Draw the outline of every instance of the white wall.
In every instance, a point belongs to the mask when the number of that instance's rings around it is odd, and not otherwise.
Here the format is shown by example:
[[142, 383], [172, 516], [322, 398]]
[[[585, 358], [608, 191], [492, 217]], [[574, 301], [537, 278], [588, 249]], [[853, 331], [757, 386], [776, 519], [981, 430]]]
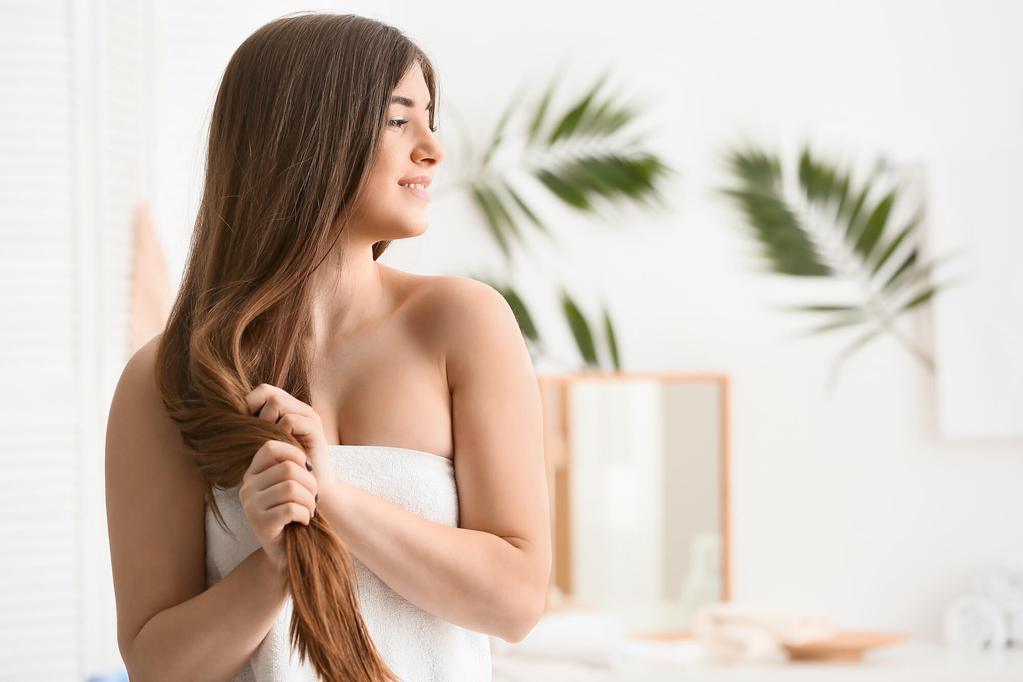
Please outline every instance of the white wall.
[[[1019, 5], [991, 2], [738, 2], [605, 5], [524, 1], [511, 4], [369, 2], [323, 5], [393, 22], [419, 41], [440, 68], [442, 138], [455, 158], [456, 112], [483, 137], [522, 78], [534, 78], [533, 95], [546, 83], [552, 65], [569, 58], [569, 79], [581, 88], [612, 62], [622, 90], [656, 103], [646, 120], [652, 143], [682, 175], [671, 185], [672, 211], [658, 216], [634, 212], [615, 230], [584, 222], [554, 203], [543, 202], [569, 250], [555, 251], [541, 241], [516, 270], [517, 282], [538, 307], [540, 325], [561, 356], [572, 357], [571, 343], [556, 314], [550, 286], [560, 280], [587, 303], [606, 295], [617, 319], [626, 369], [728, 371], [733, 379], [732, 524], [735, 598], [824, 614], [846, 627], [904, 629], [923, 637], [937, 637], [942, 610], [973, 572], [994, 561], [1023, 555], [1023, 542], [1010, 521], [1022, 517], [1023, 443], [1020, 438], [944, 440], [939, 434], [938, 384], [889, 337], [877, 340], [849, 362], [834, 393], [824, 391], [827, 370], [848, 337], [788, 338], [804, 322], [770, 311], [773, 303], [819, 301], [844, 290], [826, 283], [781, 280], [758, 273], [754, 247], [734, 212], [712, 196], [724, 178], [719, 153], [743, 134], [786, 149], [807, 138], [824, 149], [870, 162], [877, 154], [926, 169], [939, 211], [930, 224], [936, 247], [965, 245], [978, 253], [974, 294], [998, 289], [986, 266], [1011, 263], [1013, 181], [985, 176], [989, 168], [1017, 175], [1023, 113], [1022, 49], [1016, 38], [1023, 14]], [[206, 119], [223, 66], [238, 43], [260, 24], [285, 12], [315, 7], [283, 2], [218, 4], [151, 0], [153, 41], [149, 165], [139, 176], [149, 190], [175, 275], [179, 275], [198, 195]], [[435, 201], [430, 231], [415, 240], [393, 244], [383, 260], [418, 273], [500, 274], [500, 259], [460, 198]], [[971, 393], [969, 351], [961, 334], [959, 353], [940, 346], [943, 375], [959, 392], [941, 398], [946, 422], [957, 415], [998, 414], [999, 423], [961, 422], [963, 429], [1009, 432], [1019, 406]], [[1020, 317], [988, 305], [973, 326], [990, 329], [986, 350], [1018, 347]], [[973, 299], [949, 297], [937, 320], [947, 336], [967, 322], [957, 318]], [[905, 327], [929, 346], [935, 344], [933, 311], [925, 310]], [[81, 127], [67, 144], [89, 142], [89, 130]], [[565, 364], [538, 362], [538, 371], [568, 369]], [[83, 429], [93, 446], [101, 428]], [[78, 127], [89, 119], [79, 103]]]
[[[991, 150], [1020, 142], [1023, 47], [1012, 40], [1023, 10], [1007, 3], [874, 2], [856, 4], [807, 2], [630, 3], [623, 5], [523, 2], [506, 5], [458, 3], [348, 3], [336, 11], [356, 11], [396, 24], [428, 50], [440, 70], [442, 138], [453, 160], [457, 146], [454, 110], [483, 137], [522, 78], [534, 78], [533, 96], [548, 80], [551, 65], [568, 58], [570, 81], [582, 88], [608, 64], [616, 65], [612, 83], [655, 104], [645, 122], [653, 144], [682, 175], [671, 185], [672, 211], [664, 215], [634, 214], [617, 230], [582, 222], [557, 204], [545, 203], [569, 250], [557, 252], [539, 245], [517, 270], [518, 282], [538, 307], [546, 336], [569, 358], [573, 350], [549, 294], [556, 273], [581, 298], [594, 304], [606, 294], [617, 317], [627, 370], [709, 370], [730, 372], [734, 383], [732, 484], [734, 597], [830, 615], [841, 626], [904, 629], [925, 637], [938, 637], [942, 609], [985, 564], [1023, 553], [1023, 541], [1006, 520], [1023, 516], [1023, 440], [945, 440], [938, 433], [936, 380], [890, 338], [879, 338], [849, 361], [834, 392], [825, 391], [827, 370], [851, 336], [789, 338], [809, 322], [771, 312], [771, 303], [821, 301], [845, 290], [832, 284], [778, 279], [758, 273], [754, 247], [733, 210], [714, 198], [712, 189], [725, 180], [719, 154], [742, 135], [787, 151], [803, 139], [862, 165], [882, 154], [943, 178], [966, 172], [976, 181], [985, 168], [956, 166], [964, 150]], [[266, 19], [309, 6], [265, 2], [245, 13], [192, 3], [156, 3], [161, 50], [156, 198], [172, 258], [181, 258], [198, 191], [195, 155], [198, 118], [208, 110], [222, 68], [234, 46]], [[383, 260], [399, 268], [428, 273], [501, 272], [499, 258], [458, 197], [433, 202], [430, 231], [415, 240], [393, 244]], [[944, 246], [976, 248], [980, 230], [956, 212], [963, 224], [931, 221]], [[996, 243], [1013, 227], [1009, 195], [987, 208], [985, 244]], [[933, 348], [932, 310], [924, 310], [903, 327]], [[1019, 315], [1010, 317], [999, 333], [1020, 334]], [[566, 366], [540, 360], [538, 371]], [[976, 199], [963, 195], [956, 205], [972, 206]]]

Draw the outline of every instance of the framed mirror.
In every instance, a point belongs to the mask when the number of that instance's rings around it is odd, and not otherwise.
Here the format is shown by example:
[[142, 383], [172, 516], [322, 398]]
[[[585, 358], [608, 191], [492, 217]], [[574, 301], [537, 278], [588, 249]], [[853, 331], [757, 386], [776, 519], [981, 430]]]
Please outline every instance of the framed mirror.
[[538, 375], [544, 412], [544, 446], [551, 506], [553, 553], [551, 591], [573, 607], [601, 609], [622, 622], [627, 631], [638, 636], [688, 637], [692, 614], [702, 605], [731, 598], [728, 474], [729, 467], [728, 378], [721, 374], [583, 372]]

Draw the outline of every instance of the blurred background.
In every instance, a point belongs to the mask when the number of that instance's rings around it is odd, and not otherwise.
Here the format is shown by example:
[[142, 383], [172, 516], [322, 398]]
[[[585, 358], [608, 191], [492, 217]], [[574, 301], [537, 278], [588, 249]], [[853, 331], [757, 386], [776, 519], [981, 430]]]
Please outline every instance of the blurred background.
[[[968, 664], [1020, 675], [1023, 640], [1023, 495], [1023, 280], [1017, 258], [1023, 245], [1016, 193], [1023, 184], [1023, 5], [990, 1], [577, 3], [362, 2], [28, 1], [0, 1], [0, 118], [2, 337], [5, 491], [0, 497], [0, 679], [84, 679], [119, 670], [104, 500], [103, 443], [111, 394], [127, 358], [159, 328], [181, 275], [202, 181], [205, 133], [219, 78], [232, 52], [255, 28], [285, 13], [306, 10], [359, 13], [394, 24], [424, 48], [439, 70], [439, 137], [449, 153], [435, 180], [429, 231], [391, 244], [381, 261], [412, 273], [472, 276], [499, 288], [516, 311], [545, 392], [547, 450], [558, 557], [549, 603], [551, 616], [599, 612], [609, 619], [536, 631], [517, 646], [494, 642], [497, 675], [527, 670], [526, 653], [543, 652], [549, 666], [522, 679], [625, 679], [610, 666], [571, 678], [556, 648], [617, 631], [680, 645], [719, 642], [728, 634], [695, 629], [699, 606], [752, 605], [774, 614], [746, 620], [778, 640], [779, 615], [815, 617], [843, 632], [895, 633], [906, 641], [973, 651]], [[732, 644], [747, 652], [750, 638], [732, 631]]]

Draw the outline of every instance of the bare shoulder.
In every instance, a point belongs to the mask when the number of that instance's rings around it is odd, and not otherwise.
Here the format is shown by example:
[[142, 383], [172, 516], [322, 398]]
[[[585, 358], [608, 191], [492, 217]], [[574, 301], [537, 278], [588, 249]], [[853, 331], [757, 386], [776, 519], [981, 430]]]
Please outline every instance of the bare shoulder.
[[451, 275], [436, 276], [422, 297], [421, 309], [431, 321], [436, 345], [444, 359], [449, 387], [453, 390], [462, 377], [489, 364], [491, 371], [513, 371], [532, 372], [532, 364], [521, 329], [513, 311], [499, 290], [474, 278]]
[[489, 284], [469, 277], [453, 275], [429, 276], [424, 284], [424, 302], [433, 307], [432, 312], [454, 314], [469, 312], [476, 314], [500, 314], [502, 307], [511, 312], [503, 295]]
[[468, 277], [455, 275], [407, 275], [408, 279], [407, 287], [409, 299], [414, 302], [411, 314], [421, 321], [432, 321], [432, 329], [438, 329], [438, 316], [447, 321], [449, 317], [456, 317], [465, 312], [467, 305], [475, 310], [481, 307], [495, 307], [504, 303], [504, 298], [497, 290], [485, 283]]
[[157, 357], [161, 335], [157, 334], [133, 354], [124, 367], [116, 388], [111, 405], [111, 419], [108, 423], [108, 437], [115, 436], [134, 442], [143, 442], [157, 440], [163, 443], [162, 451], [173, 455], [174, 459], [188, 459], [188, 453], [177, 427], [166, 413], [156, 382]]
[[[157, 335], [148, 341], [133, 354], [124, 367], [114, 392], [107, 432], [108, 442], [112, 435], [115, 439], [135, 440], [148, 437], [148, 431], [153, 428], [165, 426], [157, 413], [162, 411], [162, 404], [159, 399], [156, 381], [156, 366], [158, 349], [161, 335]], [[108, 457], [123, 454], [117, 449], [112, 451], [108, 448]], [[163, 428], [165, 435], [167, 430]]]
[[423, 282], [416, 314], [430, 328], [428, 332], [436, 346], [445, 358], [450, 379], [457, 375], [461, 360], [479, 344], [498, 344], [515, 348], [521, 346], [525, 351], [524, 340], [513, 311], [503, 295], [489, 284], [468, 277], [452, 275], [430, 276]]
[[205, 590], [205, 484], [176, 425], [165, 411], [155, 378], [159, 335], [136, 351], [123, 369], [110, 406], [106, 432], [105, 467], [107, 523], [117, 610], [117, 635], [122, 656], [128, 657], [135, 637], [154, 615]]

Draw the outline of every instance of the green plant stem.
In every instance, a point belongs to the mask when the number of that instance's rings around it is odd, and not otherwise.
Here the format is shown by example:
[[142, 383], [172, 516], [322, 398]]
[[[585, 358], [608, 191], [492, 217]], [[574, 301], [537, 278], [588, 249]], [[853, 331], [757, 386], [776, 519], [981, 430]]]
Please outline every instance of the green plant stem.
[[[933, 374], [936, 368], [934, 358], [930, 355], [909, 337], [902, 333], [896, 325], [894, 317], [889, 313], [882, 311], [872, 309], [871, 313], [877, 317], [881, 325], [897, 339], [912, 354]], [[878, 301], [875, 297], [872, 301]]]

